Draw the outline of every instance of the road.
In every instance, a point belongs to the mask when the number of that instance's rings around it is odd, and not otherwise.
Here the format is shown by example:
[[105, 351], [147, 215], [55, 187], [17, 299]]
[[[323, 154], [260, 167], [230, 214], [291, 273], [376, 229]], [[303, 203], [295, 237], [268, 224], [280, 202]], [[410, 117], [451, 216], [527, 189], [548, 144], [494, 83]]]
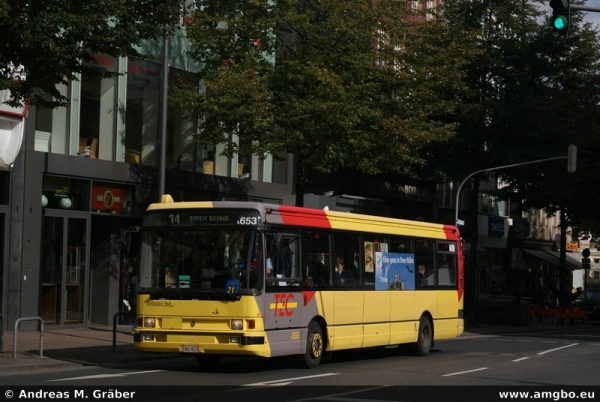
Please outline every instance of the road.
[[[316, 386], [349, 388], [360, 387], [375, 389], [393, 386], [409, 386], [430, 389], [440, 386], [493, 386], [497, 388], [522, 386], [546, 388], [551, 385], [563, 387], [575, 386], [592, 389], [600, 385], [597, 374], [600, 370], [600, 326], [578, 327], [546, 332], [495, 335], [470, 334], [451, 340], [437, 342], [432, 352], [426, 357], [410, 356], [403, 348], [362, 350], [335, 354], [315, 370], [299, 369], [290, 364], [289, 359], [225, 359], [216, 371], [203, 370], [192, 357], [153, 362], [149, 365], [131, 364], [114, 368], [90, 366], [75, 369], [45, 370], [4, 374], [0, 376], [0, 385], [4, 387], [34, 386], [43, 389], [56, 386], [77, 388], [87, 386], [126, 390], [132, 387], [166, 386], [180, 390], [190, 385], [206, 387], [222, 386], [248, 394], [247, 390], [270, 389], [293, 398], [299, 395], [297, 390], [319, 390]], [[181, 400], [192, 400], [180, 393]], [[322, 388], [323, 392], [331, 392], [331, 388]]]

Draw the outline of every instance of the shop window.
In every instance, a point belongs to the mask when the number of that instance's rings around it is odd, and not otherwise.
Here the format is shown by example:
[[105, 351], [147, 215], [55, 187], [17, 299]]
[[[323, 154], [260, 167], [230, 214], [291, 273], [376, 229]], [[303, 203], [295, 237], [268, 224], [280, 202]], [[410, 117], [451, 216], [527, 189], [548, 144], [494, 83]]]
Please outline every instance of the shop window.
[[[168, 106], [167, 121], [167, 147], [166, 164], [167, 168], [195, 172], [202, 172], [203, 167], [198, 166], [196, 161], [199, 146], [195, 141], [194, 136], [197, 131], [197, 123], [193, 122], [186, 118], [185, 111], [169, 102]], [[198, 88], [198, 79], [195, 74], [171, 67], [169, 70], [169, 94], [171, 95], [176, 88], [181, 86]]]
[[[35, 137], [34, 150], [42, 152], [50, 152], [60, 154], [68, 154], [68, 149], [70, 106], [68, 107], [61, 107], [52, 109], [48, 108], [37, 108], [35, 115]], [[57, 90], [63, 95], [68, 98], [70, 97], [70, 86], [61, 84], [56, 86]], [[47, 100], [52, 101], [51, 96], [47, 95]]]
[[6, 171], [0, 171], [0, 205], [8, 205], [9, 203], [9, 196], [10, 176], [10, 172]]
[[42, 207], [49, 209], [73, 210], [86, 211], [90, 211], [90, 181], [86, 180], [80, 180], [55, 176], [46, 176], [43, 178], [42, 191]]
[[159, 131], [159, 123], [160, 79], [161, 73], [159, 64], [147, 61], [128, 61], [126, 115], [125, 134], [125, 162], [133, 164], [140, 164], [156, 166], [157, 160], [157, 143]]
[[[79, 126], [79, 135], [77, 145], [77, 156], [99, 159], [112, 160], [114, 152], [115, 125], [117, 112], [117, 77], [106, 78], [101, 80], [91, 80], [82, 73], [81, 88]], [[100, 66], [111, 72], [117, 72], [118, 63], [114, 58], [104, 55], [95, 55], [95, 59]]]

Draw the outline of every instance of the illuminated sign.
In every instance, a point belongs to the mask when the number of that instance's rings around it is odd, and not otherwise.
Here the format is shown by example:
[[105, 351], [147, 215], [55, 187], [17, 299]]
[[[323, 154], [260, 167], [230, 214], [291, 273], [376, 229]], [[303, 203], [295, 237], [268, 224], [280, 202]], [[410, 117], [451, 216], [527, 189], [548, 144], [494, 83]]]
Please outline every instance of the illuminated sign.
[[115, 188], [104, 187], [94, 186], [92, 193], [92, 210], [103, 211], [116, 211], [120, 212], [123, 211], [124, 191], [123, 189]]
[[196, 209], [190, 208], [188, 209], [183, 209], [163, 211], [151, 211], [147, 213], [144, 219], [144, 226], [233, 226], [243, 226], [254, 227], [259, 226], [261, 222], [261, 218], [258, 211], [254, 210], [212, 209]]

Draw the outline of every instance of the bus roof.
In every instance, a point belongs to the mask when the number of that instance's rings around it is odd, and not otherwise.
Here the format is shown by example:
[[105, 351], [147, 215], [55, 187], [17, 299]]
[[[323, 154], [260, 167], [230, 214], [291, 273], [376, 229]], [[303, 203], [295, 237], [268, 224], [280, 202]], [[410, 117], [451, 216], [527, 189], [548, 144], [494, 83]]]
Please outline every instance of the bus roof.
[[247, 201], [204, 201], [174, 202], [171, 196], [165, 195], [160, 203], [151, 204], [147, 210], [152, 211], [170, 209], [209, 208], [257, 209], [263, 218], [263, 223], [276, 225], [309, 227], [320, 229], [332, 229], [369, 232], [383, 234], [393, 234], [419, 237], [457, 240], [460, 236], [457, 227], [448, 225], [361, 214], [275, 204]]

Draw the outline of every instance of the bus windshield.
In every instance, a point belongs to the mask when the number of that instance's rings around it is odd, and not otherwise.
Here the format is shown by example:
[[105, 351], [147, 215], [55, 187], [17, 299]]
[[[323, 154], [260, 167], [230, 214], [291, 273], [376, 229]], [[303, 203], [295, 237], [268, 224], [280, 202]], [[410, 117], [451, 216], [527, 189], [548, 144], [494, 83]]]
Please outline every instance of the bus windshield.
[[262, 249], [260, 232], [254, 229], [205, 228], [191, 229], [158, 228], [143, 231], [140, 258], [139, 293], [149, 293], [151, 298], [162, 299], [176, 298], [181, 299], [212, 299], [216, 297], [236, 299], [241, 294], [260, 294], [264, 282], [262, 265], [260, 256]]

